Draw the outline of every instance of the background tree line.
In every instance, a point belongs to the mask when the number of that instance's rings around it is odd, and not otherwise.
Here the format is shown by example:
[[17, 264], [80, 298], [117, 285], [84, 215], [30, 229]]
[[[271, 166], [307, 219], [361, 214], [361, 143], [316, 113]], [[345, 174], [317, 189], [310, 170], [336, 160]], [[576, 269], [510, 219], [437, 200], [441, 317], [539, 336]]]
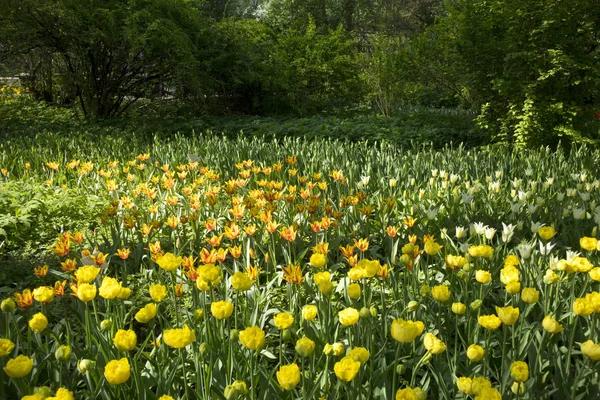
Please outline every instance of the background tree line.
[[73, 107], [87, 118], [118, 116], [135, 104], [155, 100], [176, 112], [191, 112], [195, 114], [297, 114], [302, 115], [358, 109], [372, 109], [388, 117], [402, 106], [459, 107], [473, 111], [480, 127], [490, 130], [497, 138], [525, 144], [555, 144], [558, 140], [596, 142], [599, 138], [600, 103], [600, 1], [572, 0], [404, 0], [57, 0], [4, 0], [0, 5], [0, 75], [22, 74], [24, 84], [38, 100]]

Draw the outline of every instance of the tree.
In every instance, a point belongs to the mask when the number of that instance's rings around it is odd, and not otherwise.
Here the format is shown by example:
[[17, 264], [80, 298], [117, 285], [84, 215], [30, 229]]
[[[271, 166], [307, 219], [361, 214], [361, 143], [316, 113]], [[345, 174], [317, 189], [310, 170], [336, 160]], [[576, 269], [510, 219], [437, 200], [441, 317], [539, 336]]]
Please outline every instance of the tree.
[[[84, 117], [108, 117], [120, 114], [138, 99], [159, 94], [157, 86], [171, 88], [180, 93], [194, 89], [197, 77], [196, 45], [204, 28], [199, 13], [184, 0], [114, 0], [82, 2], [78, 0], [5, 0], [0, 11], [0, 24], [5, 26], [0, 47], [0, 53], [5, 57], [17, 57], [35, 59], [45, 73], [44, 83], [47, 101], [54, 98], [52, 78], [58, 80], [62, 96], [68, 99], [76, 99]], [[32, 78], [29, 83], [34, 93], [40, 91], [35, 67], [27, 70]]]
[[595, 117], [600, 110], [600, 11], [596, 3], [583, 0], [535, 0], [524, 2], [516, 0], [460, 0], [450, 4], [445, 22], [455, 33], [453, 45], [458, 55], [457, 60], [464, 72], [463, 82], [478, 102], [480, 124], [496, 133], [498, 139], [514, 141], [521, 145], [556, 144], [559, 140], [598, 143], [600, 123]]
[[213, 94], [207, 102], [206, 107], [211, 113], [242, 112], [247, 113], [265, 112], [263, 101], [266, 95], [265, 91], [270, 79], [269, 60], [275, 41], [271, 30], [262, 22], [252, 19], [240, 19], [228, 18], [217, 22], [212, 27], [212, 35], [215, 39], [212, 46], [205, 46], [201, 56], [202, 69], [205, 73], [210, 86], [208, 92]]
[[328, 29], [325, 33], [319, 33], [311, 17], [307, 26], [301, 29], [291, 28], [281, 33], [277, 38], [277, 42], [271, 54], [272, 60], [269, 85], [272, 93], [279, 104], [286, 104], [300, 114], [312, 113], [342, 105], [359, 102], [364, 91], [359, 78], [359, 63], [356, 43], [349, 36], [341, 25], [335, 30]]

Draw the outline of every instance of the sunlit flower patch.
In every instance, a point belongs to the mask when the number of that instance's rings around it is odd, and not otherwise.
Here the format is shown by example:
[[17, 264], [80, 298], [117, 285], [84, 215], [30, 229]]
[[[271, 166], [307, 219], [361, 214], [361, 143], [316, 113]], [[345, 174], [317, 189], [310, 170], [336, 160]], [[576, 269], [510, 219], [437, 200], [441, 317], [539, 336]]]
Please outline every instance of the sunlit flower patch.
[[209, 154], [203, 159], [172, 160], [171, 152], [145, 152], [129, 157], [26, 160], [14, 159], [3, 184], [31, 179], [57, 192], [88, 190], [102, 205], [96, 222], [86, 230], [58, 232], [48, 251], [53, 262], [34, 267], [31, 284], [3, 296], [0, 329], [1, 393], [8, 399], [132, 398], [149, 399], [264, 399], [269, 398], [338, 399], [400, 399], [593, 398], [600, 393], [600, 280], [598, 226], [600, 222], [600, 180], [582, 170], [586, 157], [540, 152], [524, 157], [507, 152], [493, 164], [461, 150], [404, 154], [387, 148], [361, 150], [359, 146], [308, 150], [298, 143], [269, 149], [258, 143], [239, 148], [256, 155], [233, 160], [233, 142], [229, 142], [231, 156]]

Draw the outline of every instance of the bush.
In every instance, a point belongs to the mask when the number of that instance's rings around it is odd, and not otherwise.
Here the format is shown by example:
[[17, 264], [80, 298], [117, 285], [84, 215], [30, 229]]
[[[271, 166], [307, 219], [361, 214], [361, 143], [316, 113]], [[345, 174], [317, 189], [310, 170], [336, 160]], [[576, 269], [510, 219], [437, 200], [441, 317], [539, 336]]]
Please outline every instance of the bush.
[[271, 93], [270, 106], [281, 112], [286, 107], [302, 115], [313, 113], [323, 110], [339, 108], [349, 104], [357, 104], [361, 102], [363, 94], [363, 86], [358, 76], [359, 62], [356, 44], [341, 26], [334, 30], [327, 29], [324, 33], [319, 33], [312, 18], [304, 29], [291, 28], [278, 35], [275, 47], [272, 51], [272, 67], [270, 85]]
[[600, 122], [595, 119], [596, 112], [600, 111], [600, 71], [597, 67], [600, 60], [600, 39], [597, 34], [599, 15], [597, 5], [586, 1], [557, 0], [547, 1], [480, 1], [460, 1], [449, 9], [450, 14], [445, 23], [454, 36], [453, 45], [459, 56], [457, 60], [464, 69], [463, 83], [479, 100], [480, 111], [479, 125], [493, 130], [499, 140], [514, 141], [520, 145], [556, 144], [560, 141], [599, 143]]

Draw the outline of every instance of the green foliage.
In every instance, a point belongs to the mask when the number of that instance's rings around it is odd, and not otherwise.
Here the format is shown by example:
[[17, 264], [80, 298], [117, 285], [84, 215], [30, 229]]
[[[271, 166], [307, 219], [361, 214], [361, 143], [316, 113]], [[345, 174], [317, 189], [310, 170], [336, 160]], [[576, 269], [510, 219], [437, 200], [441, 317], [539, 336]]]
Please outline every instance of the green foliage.
[[597, 33], [600, 21], [600, 12], [593, 2], [564, 0], [519, 2], [515, 1], [483, 1], [462, 1], [449, 8], [450, 14], [445, 24], [456, 34], [453, 44], [459, 56], [457, 60], [465, 71], [464, 84], [477, 100], [481, 110], [479, 121], [480, 125], [493, 129], [497, 134], [497, 139], [514, 141], [520, 145], [555, 144], [560, 140], [566, 141], [598, 143], [600, 124], [594, 117], [600, 109], [600, 70], [596, 67], [600, 61], [600, 38]]
[[374, 102], [381, 113], [386, 116], [391, 115], [400, 102], [400, 94], [403, 82], [399, 79], [399, 73], [404, 67], [402, 53], [402, 39], [395, 37], [388, 37], [383, 35], [373, 37], [371, 41], [373, 48], [372, 53], [365, 56], [365, 67], [363, 71], [364, 79], [369, 87], [369, 98]]
[[[273, 114], [292, 113], [303, 115], [336, 111], [348, 106], [363, 106], [367, 89], [361, 77], [362, 60], [369, 64], [371, 41], [374, 32], [381, 31], [390, 38], [390, 43], [412, 37], [433, 21], [433, 16], [438, 12], [440, 0], [412, 0], [401, 4], [376, 0], [361, 2], [354, 0], [281, 0], [266, 2], [161, 0], [157, 1], [137, 0], [83, 3], [73, 0], [7, 1], [0, 5], [0, 69], [10, 74], [25, 73], [21, 81], [36, 99], [72, 107], [87, 118], [119, 116], [135, 102], [143, 103], [137, 109], [155, 109], [158, 103], [170, 112], [202, 114], [247, 113]], [[402, 49], [402, 63], [393, 62], [371, 74], [372, 101], [383, 97], [375, 82], [384, 83], [384, 97], [400, 90], [385, 102], [393, 103], [382, 112], [387, 115], [400, 104], [436, 104], [428, 99], [432, 86], [415, 79], [415, 68], [409, 68], [410, 53]], [[379, 45], [378, 56], [385, 56], [385, 49]], [[382, 65], [379, 58], [371, 64]]]
[[[371, 107], [384, 116], [404, 113], [400, 108], [408, 106], [469, 109], [476, 114], [479, 127], [493, 132], [495, 140], [511, 142], [521, 146], [570, 142], [600, 143], [600, 37], [600, 10], [594, 3], [581, 0], [518, 1], [484, 0], [412, 0], [401, 2], [382, 0], [276, 0], [255, 2], [199, 0], [133, 0], [84, 3], [74, 0], [7, 0], [0, 4], [0, 72], [9, 76], [25, 71], [21, 81], [35, 99], [68, 107], [86, 117], [118, 117], [136, 103], [132, 116], [161, 115], [172, 121], [175, 116], [236, 114], [289, 115], [338, 114], [346, 110]], [[2, 125], [12, 125], [29, 113], [38, 114], [40, 124], [54, 123], [52, 115], [41, 117], [44, 107], [27, 101], [2, 109]], [[60, 111], [56, 118], [59, 123], [67, 111]]]
[[[182, 0], [136, 1], [111, 1], [87, 3], [72, 0], [10, 1], [2, 3], [0, 22], [12, 27], [3, 39], [6, 54], [15, 57], [35, 58], [37, 66], [26, 81], [34, 93], [43, 92], [43, 99], [50, 102], [59, 97], [64, 104], [77, 103], [82, 114], [87, 117], [109, 117], [119, 114], [140, 97], [154, 96], [157, 85], [182, 92], [183, 82], [188, 90], [198, 89], [195, 46], [202, 29], [201, 20], [188, 3]], [[28, 46], [16, 46], [15, 42], [26, 42]], [[36, 70], [42, 71], [41, 76]]]
[[208, 77], [211, 96], [202, 100], [207, 111], [213, 114], [231, 113], [235, 112], [252, 113], [262, 110], [262, 102], [265, 95], [265, 87], [268, 81], [269, 54], [274, 44], [274, 40], [271, 30], [264, 24], [258, 21], [249, 19], [238, 20], [231, 18], [218, 21], [211, 29], [216, 39], [213, 46], [205, 50], [203, 57], [202, 67]]
[[18, 129], [25, 129], [29, 130], [42, 129], [57, 124], [62, 126], [75, 122], [75, 114], [73, 110], [68, 108], [52, 106], [47, 103], [38, 101], [27, 95], [0, 95], [0, 130], [7, 129], [15, 130]]
[[45, 263], [50, 254], [50, 248], [58, 233], [71, 230], [75, 231], [89, 228], [95, 224], [103, 208], [99, 197], [79, 190], [59, 190], [37, 181], [17, 181], [0, 182], [0, 286], [10, 283], [22, 283], [32, 276], [34, 266]]
[[358, 103], [362, 95], [362, 85], [358, 77], [359, 63], [356, 44], [344, 30], [341, 26], [334, 30], [328, 30], [324, 33], [319, 33], [312, 18], [305, 29], [291, 28], [281, 33], [278, 37], [272, 55], [273, 63], [270, 84], [272, 91], [278, 95], [273, 100], [273, 104], [281, 102], [300, 114], [316, 113], [320, 110], [333, 108], [353, 102]]
[[[135, 136], [137, 141], [118, 145], [127, 145], [133, 151], [141, 152], [153, 135], [158, 134], [167, 137], [180, 133], [187, 136], [205, 132], [223, 134], [229, 137], [262, 137], [279, 140], [287, 136], [309, 139], [329, 138], [347, 141], [375, 140], [407, 145], [412, 142], [431, 143], [436, 147], [442, 147], [448, 143], [462, 143], [467, 147], [480, 145], [489, 141], [485, 131], [475, 131], [471, 113], [453, 109], [436, 109], [421, 107], [398, 107], [391, 118], [353, 110], [344, 114], [306, 117], [282, 116], [259, 117], [253, 116], [208, 116], [200, 118], [191, 118], [186, 114], [177, 116], [171, 108], [162, 107], [154, 108], [148, 105], [126, 117], [102, 121], [79, 121], [68, 117], [68, 110], [49, 106], [27, 108], [27, 113], [20, 114], [22, 119], [15, 115], [4, 125], [6, 146], [38, 135], [34, 146], [54, 145], [52, 137], [59, 134], [74, 141], [87, 140], [93, 146], [105, 147], [105, 137]], [[17, 107], [0, 103], [0, 115], [9, 115]], [[70, 158], [85, 157], [85, 149], [70, 148]], [[51, 121], [48, 117], [53, 115], [53, 109], [57, 120]], [[37, 134], [45, 131], [45, 135]]]
[[74, 191], [58, 191], [54, 188], [36, 183], [22, 183], [9, 182], [0, 184], [0, 240], [5, 241], [3, 250], [7, 252], [25, 248], [47, 248], [59, 232], [77, 229], [86, 226], [97, 218], [101, 209], [96, 196]]
[[433, 23], [436, 15], [442, 10], [443, 0], [407, 0], [401, 1], [375, 0], [271, 0], [266, 2], [264, 19], [271, 25], [284, 29], [290, 26], [305, 27], [308, 21], [307, 17], [311, 15], [319, 31], [324, 30], [328, 27], [333, 29], [341, 24], [348, 32], [352, 32], [362, 39], [376, 32], [386, 35], [398, 36], [403, 35], [411, 37], [423, 31], [425, 27]]
[[447, 43], [440, 38], [433, 40], [427, 39], [427, 35], [433, 35], [438, 34], [431, 29], [424, 35], [411, 39], [393, 36], [375, 35], [370, 38], [372, 50], [364, 56], [364, 63], [363, 76], [369, 87], [369, 97], [383, 115], [389, 116], [397, 112], [399, 107], [403, 105], [415, 105], [440, 108], [466, 105], [462, 99], [461, 86], [456, 84], [457, 80], [454, 72], [446, 61], [449, 57]]

